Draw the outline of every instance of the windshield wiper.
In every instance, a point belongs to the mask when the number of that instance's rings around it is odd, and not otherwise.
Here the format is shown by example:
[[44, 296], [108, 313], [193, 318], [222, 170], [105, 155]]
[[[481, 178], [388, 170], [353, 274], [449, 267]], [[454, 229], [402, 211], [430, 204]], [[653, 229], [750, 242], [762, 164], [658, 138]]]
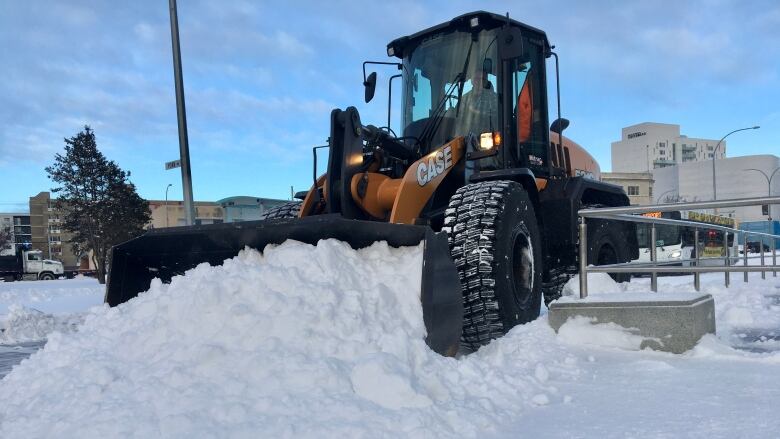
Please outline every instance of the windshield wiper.
[[451, 98], [453, 89], [458, 83], [458, 81], [463, 81], [459, 74], [454, 78], [450, 87], [446, 91], [444, 95], [437, 105], [437, 106], [425, 126], [420, 136], [420, 141], [426, 143], [429, 148], [430, 146], [430, 142], [438, 129], [443, 119], [443, 112], [447, 99]]
[[475, 40], [472, 38], [462, 70], [455, 76], [450, 87], [446, 91], [444, 95], [437, 105], [436, 109], [430, 117], [423, 130], [420, 139], [425, 142], [430, 150], [430, 143], [441, 124], [446, 101], [452, 97], [453, 88], [458, 84], [458, 94], [456, 106], [456, 117], [458, 116], [460, 103], [463, 89], [465, 85], [465, 79], [470, 60], [470, 56]]
[[[458, 92], [458, 97], [456, 105], [456, 119], [459, 114], [459, 109], [461, 102], [462, 93], [465, 85], [465, 79], [466, 73], [470, 60], [470, 54], [473, 48], [474, 40], [472, 39], [471, 43], [467, 52], [466, 59], [464, 63], [463, 68], [461, 72], [461, 80]], [[473, 84], [472, 85], [475, 89], [477, 85]]]

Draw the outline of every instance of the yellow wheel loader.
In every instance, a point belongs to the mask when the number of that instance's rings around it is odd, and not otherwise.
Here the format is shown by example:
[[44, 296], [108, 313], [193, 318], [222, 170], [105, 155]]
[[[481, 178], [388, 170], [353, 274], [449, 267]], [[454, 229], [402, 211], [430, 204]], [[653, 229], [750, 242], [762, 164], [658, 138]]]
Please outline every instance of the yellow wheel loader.
[[[310, 191], [296, 195], [301, 200], [271, 211], [262, 221], [158, 229], [114, 248], [106, 300], [113, 307], [148, 289], [151, 280], [157, 276], [165, 282], [202, 262], [218, 265], [247, 246], [263, 250], [265, 245], [293, 239], [314, 244], [320, 239], [337, 238], [358, 249], [380, 240], [396, 246], [425, 244], [421, 297], [429, 347], [442, 354], [453, 355], [462, 345], [473, 350], [506, 333], [512, 327], [538, 318], [543, 296], [548, 302], [558, 297], [563, 284], [577, 271], [577, 210], [586, 206], [620, 206], [630, 204], [622, 188], [601, 182], [599, 166], [583, 148], [561, 135], [569, 122], [559, 117], [549, 124], [546, 60], [555, 56], [544, 32], [504, 16], [479, 11], [467, 14], [420, 32], [394, 40], [387, 47], [387, 53], [399, 62], [368, 62], [363, 65], [366, 103], [372, 99], [376, 85], [376, 72], [365, 77], [365, 65], [376, 64], [395, 67], [402, 82], [402, 131], [399, 136], [388, 127], [364, 125], [355, 107], [332, 110], [326, 174], [315, 177]], [[631, 225], [593, 221], [589, 228], [589, 260], [599, 264], [627, 262], [637, 257], [636, 235]]]

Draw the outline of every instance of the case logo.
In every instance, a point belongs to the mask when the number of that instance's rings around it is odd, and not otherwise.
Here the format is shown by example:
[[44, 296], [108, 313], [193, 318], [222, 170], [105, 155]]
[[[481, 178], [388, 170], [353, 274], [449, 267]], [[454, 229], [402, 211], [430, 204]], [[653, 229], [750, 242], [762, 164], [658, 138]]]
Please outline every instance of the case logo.
[[416, 174], [418, 184], [422, 187], [441, 174], [452, 166], [452, 151], [451, 146], [446, 146], [430, 155], [427, 161], [421, 160], [417, 167]]

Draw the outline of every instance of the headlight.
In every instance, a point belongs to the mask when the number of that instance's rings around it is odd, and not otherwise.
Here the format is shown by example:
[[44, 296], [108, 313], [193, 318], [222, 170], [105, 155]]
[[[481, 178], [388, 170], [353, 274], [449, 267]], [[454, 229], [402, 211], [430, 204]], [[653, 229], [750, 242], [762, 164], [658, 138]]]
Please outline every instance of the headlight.
[[499, 146], [502, 140], [500, 132], [486, 132], [480, 134], [480, 148], [484, 150], [490, 149], [494, 146]]
[[682, 254], [683, 253], [679, 250], [675, 250], [677, 251], [672, 251], [670, 254], [670, 258], [674, 259], [678, 259], [681, 258]]
[[488, 132], [486, 133], [482, 133], [480, 136], [480, 148], [484, 150], [485, 150], [489, 149], [493, 147], [493, 138], [492, 133]]

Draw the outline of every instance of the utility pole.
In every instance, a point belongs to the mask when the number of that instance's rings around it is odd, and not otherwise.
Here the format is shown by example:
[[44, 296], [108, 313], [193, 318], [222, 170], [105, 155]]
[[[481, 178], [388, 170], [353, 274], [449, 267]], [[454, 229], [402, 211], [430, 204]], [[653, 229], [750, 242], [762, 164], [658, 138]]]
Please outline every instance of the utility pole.
[[174, 71], [175, 89], [177, 108], [178, 127], [182, 181], [184, 207], [187, 226], [194, 224], [195, 212], [192, 189], [191, 174], [185, 104], [180, 49], [176, 0], [169, 0]]
[[[762, 170], [753, 168], [745, 169], [743, 170], [748, 171], [754, 171], [759, 172], [766, 178], [768, 185], [768, 197], [772, 197], [772, 188], [771, 184], [772, 180], [777, 173], [780, 169], [779, 167], [774, 169], [770, 175], [766, 175], [768, 174]], [[772, 220], [771, 215], [771, 205], [767, 206], [768, 212], [768, 220], [770, 221]]]

